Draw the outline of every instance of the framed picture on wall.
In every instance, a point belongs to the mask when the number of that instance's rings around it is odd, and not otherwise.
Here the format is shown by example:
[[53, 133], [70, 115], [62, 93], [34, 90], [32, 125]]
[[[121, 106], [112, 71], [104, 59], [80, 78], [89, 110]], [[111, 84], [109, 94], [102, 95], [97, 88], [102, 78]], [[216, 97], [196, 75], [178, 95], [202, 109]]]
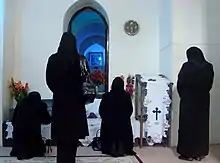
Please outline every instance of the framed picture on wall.
[[104, 65], [104, 57], [103, 52], [89, 52], [88, 55], [89, 53], [89, 58], [88, 58], [90, 66], [93, 67], [103, 67]]

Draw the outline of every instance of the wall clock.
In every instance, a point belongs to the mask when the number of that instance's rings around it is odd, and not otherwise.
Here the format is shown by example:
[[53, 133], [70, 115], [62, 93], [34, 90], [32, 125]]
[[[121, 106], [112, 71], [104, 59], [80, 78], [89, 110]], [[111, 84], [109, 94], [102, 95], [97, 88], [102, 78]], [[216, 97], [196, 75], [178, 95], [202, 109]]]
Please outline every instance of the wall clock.
[[136, 21], [132, 20], [130, 20], [126, 22], [124, 26], [124, 29], [125, 33], [129, 35], [129, 36], [133, 36], [136, 35], [139, 31], [139, 25]]

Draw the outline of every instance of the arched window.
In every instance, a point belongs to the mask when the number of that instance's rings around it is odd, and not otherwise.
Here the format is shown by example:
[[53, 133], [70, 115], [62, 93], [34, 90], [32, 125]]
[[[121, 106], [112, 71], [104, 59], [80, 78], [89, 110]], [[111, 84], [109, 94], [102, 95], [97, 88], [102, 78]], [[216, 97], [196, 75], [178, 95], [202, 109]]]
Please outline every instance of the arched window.
[[77, 46], [78, 52], [86, 57], [89, 63], [91, 73], [98, 72], [96, 71], [103, 73], [104, 77], [104, 82], [97, 87], [98, 89], [98, 97], [101, 97], [102, 94], [108, 91], [108, 79], [109, 73], [108, 75], [109, 70], [108, 45], [108, 26], [107, 21], [101, 13], [97, 10], [91, 7], [85, 7], [79, 10], [74, 14], [69, 22], [68, 31], [74, 34], [76, 38], [77, 42]]

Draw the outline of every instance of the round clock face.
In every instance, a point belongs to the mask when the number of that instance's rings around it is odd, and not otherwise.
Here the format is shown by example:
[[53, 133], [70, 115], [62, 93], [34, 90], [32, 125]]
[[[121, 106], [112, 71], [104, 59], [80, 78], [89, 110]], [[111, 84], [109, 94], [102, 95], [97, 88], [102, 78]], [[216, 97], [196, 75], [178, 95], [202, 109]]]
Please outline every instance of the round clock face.
[[131, 36], [132, 36], [136, 35], [139, 31], [139, 26], [137, 22], [132, 20], [130, 20], [126, 22], [124, 26], [125, 33]]

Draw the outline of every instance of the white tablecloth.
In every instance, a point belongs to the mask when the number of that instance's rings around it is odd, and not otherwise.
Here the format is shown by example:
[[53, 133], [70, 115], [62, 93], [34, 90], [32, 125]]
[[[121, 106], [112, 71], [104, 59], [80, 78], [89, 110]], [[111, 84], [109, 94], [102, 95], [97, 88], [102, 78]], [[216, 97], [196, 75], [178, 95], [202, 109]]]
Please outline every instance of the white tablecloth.
[[[79, 140], [81, 141], [81, 142], [84, 146], [88, 146], [92, 141], [95, 136], [96, 138], [96, 134], [97, 132], [100, 128], [101, 124], [101, 119], [99, 118], [94, 119], [96, 118], [92, 119], [87, 119], [88, 123], [89, 132], [89, 136], [88, 136], [84, 139]], [[41, 129], [42, 137], [48, 139], [52, 138], [51, 137], [51, 124], [47, 125], [42, 125]], [[99, 135], [99, 132], [98, 133]]]
[[[42, 125], [41, 127], [41, 131], [42, 137], [46, 139], [50, 139], [51, 137], [51, 124], [47, 125]], [[12, 138], [13, 128], [13, 126], [11, 122], [6, 122], [7, 128], [6, 126], [6, 130], [7, 134], [6, 139], [10, 139], [11, 138], [12, 140], [13, 136]]]
[[[87, 118], [89, 131], [89, 136], [88, 136], [84, 139], [80, 140], [84, 146], [88, 146], [93, 140], [94, 137], [96, 137], [97, 131], [100, 129], [101, 125], [101, 119], [98, 112], [99, 105], [101, 101], [100, 99], [95, 99], [94, 103], [87, 105], [86, 106], [86, 110], [87, 116], [91, 113], [95, 113], [97, 117], [97, 118]], [[51, 124], [47, 125], [42, 125], [41, 128], [42, 137], [46, 139], [51, 139]], [[139, 137], [140, 133], [140, 124], [138, 120], [137, 122], [133, 116], [131, 119], [133, 129], [134, 137], [135, 138]], [[7, 122], [7, 127], [6, 131], [8, 132], [7, 139], [12, 138], [13, 127], [11, 123], [12, 122]], [[100, 133], [98, 131], [98, 137]], [[115, 134], [117, 134], [116, 132]]]
[[47, 139], [51, 139], [51, 124], [47, 125], [42, 125], [41, 128], [41, 133], [43, 138]]
[[[97, 119], [86, 119], [88, 120], [89, 136], [88, 136], [84, 139], [80, 140], [81, 142], [84, 146], [88, 146], [93, 140], [94, 137], [96, 137], [97, 131], [100, 129], [101, 125], [101, 119], [99, 118], [95, 118]], [[42, 137], [46, 139], [50, 139], [51, 137], [51, 124], [47, 125], [42, 125], [41, 129]], [[140, 125], [139, 121], [136, 121], [134, 117], [131, 119], [133, 130], [134, 138], [135, 138], [139, 137], [140, 133]], [[6, 139], [12, 138], [13, 127], [11, 123], [12, 122], [7, 122], [7, 128], [6, 130], [8, 134], [7, 133]], [[100, 134], [98, 131], [98, 136], [100, 136]], [[143, 135], [144, 137], [144, 132]], [[117, 134], [116, 132], [115, 134]]]

